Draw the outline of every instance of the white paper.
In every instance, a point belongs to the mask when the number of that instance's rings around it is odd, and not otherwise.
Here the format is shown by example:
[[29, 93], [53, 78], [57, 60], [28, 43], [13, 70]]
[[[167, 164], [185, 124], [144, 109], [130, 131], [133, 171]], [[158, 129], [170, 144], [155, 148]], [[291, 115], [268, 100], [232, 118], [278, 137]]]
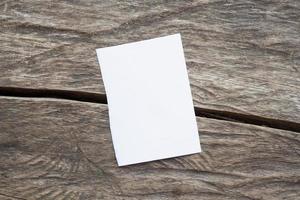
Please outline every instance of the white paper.
[[118, 164], [120, 166], [179, 156], [201, 152], [199, 136], [188, 77], [180, 34], [177, 34], [168, 36], [137, 42], [110, 47], [97, 49], [97, 55], [103, 78], [108, 101], [110, 124], [114, 148]]

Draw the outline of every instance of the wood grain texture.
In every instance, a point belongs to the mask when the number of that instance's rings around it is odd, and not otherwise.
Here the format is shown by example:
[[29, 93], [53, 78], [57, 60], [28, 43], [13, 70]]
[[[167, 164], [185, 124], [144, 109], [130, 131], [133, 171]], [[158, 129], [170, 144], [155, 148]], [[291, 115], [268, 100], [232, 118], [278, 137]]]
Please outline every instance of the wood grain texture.
[[47, 99], [13, 98], [0, 97], [0, 199], [177, 199], [252, 200], [256, 199], [279, 200], [283, 199], [296, 200], [300, 195], [300, 137], [298, 133], [256, 126], [197, 117], [203, 153], [124, 167], [117, 167], [114, 155], [108, 121], [107, 105], [61, 100]]
[[[38, 97], [48, 96], [63, 98], [67, 95], [76, 96], [75, 100], [80, 100], [79, 95], [96, 102], [105, 93], [95, 52], [96, 48], [121, 44], [181, 32], [195, 106], [220, 112], [230, 112], [295, 122], [300, 123], [300, 4], [298, 0], [277, 1], [273, 0], [246, 0], [150, 1], [102, 1], [94, 0], [58, 1], [6, 0], [0, 2], [0, 96], [2, 87], [17, 87], [19, 92], [24, 88], [32, 88], [31, 95]], [[114, 156], [108, 121], [107, 105], [55, 99], [0, 97], [0, 200], [14, 199], [177, 199], [252, 200], [256, 199], [271, 200], [285, 199], [290, 200], [300, 199], [300, 135], [294, 132], [207, 118], [197, 118], [204, 153], [118, 168]]]
[[59, 89], [105, 93], [95, 53], [96, 48], [156, 37], [179, 32], [182, 34], [184, 47], [195, 106], [204, 108], [259, 116], [296, 122], [300, 122], [300, 74], [299, 70], [300, 62], [300, 2], [296, 0], [279, 1], [275, 0], [265, 1], [244, 0], [232, 1], [223, 0], [217, 1], [208, 0], [198, 1], [153, 1], [147, 3], [136, 1], [54, 1], [5, 1], [0, 4], [0, 37], [1, 43], [0, 86]]

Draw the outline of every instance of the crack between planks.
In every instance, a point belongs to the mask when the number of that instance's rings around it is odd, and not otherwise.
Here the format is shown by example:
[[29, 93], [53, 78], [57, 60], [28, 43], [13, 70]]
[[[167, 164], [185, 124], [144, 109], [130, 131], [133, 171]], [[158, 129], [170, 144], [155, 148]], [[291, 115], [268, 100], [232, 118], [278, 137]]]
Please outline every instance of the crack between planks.
[[107, 104], [107, 102], [106, 95], [104, 94], [95, 93], [82, 91], [62, 90], [56, 89], [37, 89], [29, 88], [9, 87], [0, 87], [0, 96], [22, 97], [33, 98], [52, 98], [70, 100], [86, 102], [95, 103]]
[[300, 134], [300, 123], [285, 120], [270, 118], [264, 117], [256, 115], [245, 114], [227, 111], [210, 109], [198, 107], [195, 107], [195, 112], [196, 116], [210, 118], [221, 120], [236, 122], [245, 124], [249, 124], [253, 125], [262, 126], [278, 129], [296, 132]]
[[[30, 88], [8, 87], [0, 87], [0, 96], [14, 97], [35, 98], [51, 98], [69, 100], [84, 102], [93, 103], [103, 104], [107, 104], [107, 98], [105, 94], [81, 91], [64, 90], [54, 89], [36, 89]], [[195, 111], [195, 115], [198, 117], [202, 117], [220, 120], [236, 122], [240, 123], [267, 127], [295, 132], [300, 133], [300, 123], [284, 120], [264, 117], [256, 115], [238, 113], [234, 112], [219, 110], [210, 109], [199, 107], [194, 107]]]

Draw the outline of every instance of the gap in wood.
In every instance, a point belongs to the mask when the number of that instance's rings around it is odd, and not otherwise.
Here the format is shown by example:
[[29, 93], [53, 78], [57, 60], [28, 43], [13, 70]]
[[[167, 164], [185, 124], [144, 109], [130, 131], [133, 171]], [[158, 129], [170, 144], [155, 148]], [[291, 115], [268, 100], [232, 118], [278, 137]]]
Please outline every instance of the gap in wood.
[[195, 110], [196, 116], [210, 118], [222, 120], [231, 121], [240, 123], [249, 124], [260, 126], [263, 126], [272, 128], [279, 129], [296, 132], [300, 133], [300, 123], [293, 122], [284, 120], [269, 118], [264, 117], [255, 115], [251, 115], [245, 114], [226, 111], [216, 110], [197, 107], [195, 107]]
[[53, 89], [37, 89], [27, 88], [5, 87], [0, 87], [0, 96], [7, 96], [20, 97], [41, 98], [53, 98], [69, 100], [80, 101], [85, 102], [96, 103], [107, 104], [106, 94], [100, 94], [88, 92], [80, 91], [63, 90]]
[[[107, 99], [105, 94], [99, 94], [90, 92], [78, 91], [65, 90], [51, 89], [37, 89], [27, 88], [5, 87], [0, 87], [0, 96], [20, 97], [37, 98], [52, 98], [70, 100], [86, 102], [93, 103], [107, 104]], [[237, 113], [226, 111], [216, 110], [203, 108], [199, 107], [195, 107], [195, 112], [196, 116], [208, 118], [235, 122], [260, 126], [264, 126], [283, 130], [292, 131], [300, 133], [300, 123], [277, 119], [268, 118], [260, 116], [245, 114]]]

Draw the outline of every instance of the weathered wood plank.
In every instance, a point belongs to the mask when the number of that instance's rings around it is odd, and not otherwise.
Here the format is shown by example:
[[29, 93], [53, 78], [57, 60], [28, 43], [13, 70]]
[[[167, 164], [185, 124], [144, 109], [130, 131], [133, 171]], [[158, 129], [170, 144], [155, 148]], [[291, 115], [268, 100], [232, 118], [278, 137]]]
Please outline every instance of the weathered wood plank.
[[39, 27], [43, 30], [48, 29], [52, 29], [55, 31], [81, 33], [94, 34], [100, 32], [110, 31], [115, 28], [125, 28], [126, 24], [137, 25], [145, 22], [149, 22], [174, 15], [182, 11], [186, 11], [188, 9], [193, 9], [194, 6], [200, 4], [206, 4], [207, 1], [153, 1], [149, 2], [141, 1], [109, 1], [89, 0], [69, 1], [57, 0], [59, 1], [43, 0], [30, 1], [26, 0], [16, 0], [12, 1], [8, 0], [0, 3], [2, 13], [1, 18], [2, 23], [13, 26], [24, 26], [28, 28], [33, 27]]
[[153, 199], [246, 199], [266, 199], [270, 200], [281, 199], [296, 200], [300, 195], [300, 137], [298, 133], [256, 126], [203, 118], [197, 118], [204, 153], [118, 168], [114, 156], [108, 121], [107, 105], [52, 99], [8, 98], [0, 97], [0, 199], [7, 199]]
[[95, 43], [94, 35], [97, 39], [100, 37], [102, 41], [107, 40], [111, 35], [128, 30], [148, 22], [149, 23], [165, 19], [183, 11], [187, 11], [194, 8], [195, 4], [189, 1], [174, 2], [170, 1], [166, 2], [160, 1], [151, 2], [113, 1], [99, 1], [95, 0], [75, 1], [24, 1], [20, 0], [14, 1], [9, 1], [0, 2], [0, 22], [1, 28], [0, 32], [1, 40], [4, 44], [1, 51], [6, 59], [4, 63], [11, 62], [46, 52], [56, 47], [55, 44], [64, 44], [72, 42], [80, 42]]
[[261, 116], [269, 118], [280, 119], [296, 122], [300, 122], [300, 87], [300, 75], [299, 71], [300, 61], [300, 2], [296, 0], [282, 1], [207, 1], [188, 1], [155, 1], [151, 3], [142, 3], [127, 1], [118, 2], [104, 1], [75, 1], [70, 2], [60, 1], [53, 3], [42, 1], [36, 1], [29, 3], [25, 1], [11, 1], [1, 4], [3, 10], [0, 14], [1, 34], [0, 38], [1, 42], [0, 86], [77, 90], [104, 93], [104, 89], [95, 55], [95, 48], [113, 45], [145, 39], [178, 32], [182, 33], [195, 106], [211, 109]]

